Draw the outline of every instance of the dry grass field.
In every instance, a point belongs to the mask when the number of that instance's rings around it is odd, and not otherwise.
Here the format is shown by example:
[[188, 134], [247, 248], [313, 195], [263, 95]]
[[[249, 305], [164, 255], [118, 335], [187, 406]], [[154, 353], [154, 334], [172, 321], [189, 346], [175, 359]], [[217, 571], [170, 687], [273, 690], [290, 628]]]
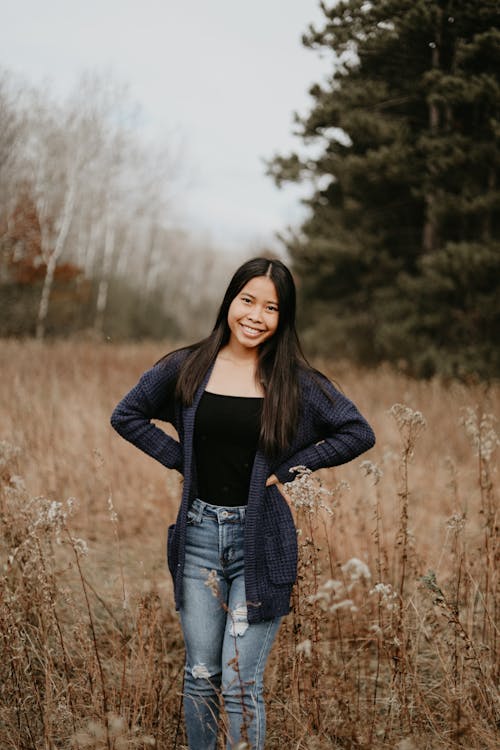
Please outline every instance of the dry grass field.
[[[318, 363], [358, 405], [374, 427], [378, 443], [371, 452], [346, 466], [298, 477], [291, 488], [300, 535], [301, 561], [293, 611], [284, 621], [266, 673], [268, 712], [268, 749], [300, 750], [339, 748], [417, 750], [455, 748], [482, 750], [498, 748], [500, 627], [497, 438], [495, 418], [500, 406], [500, 386], [414, 381], [385, 369], [361, 372], [345, 364]], [[119, 438], [108, 425], [111, 409], [145, 369], [164, 353], [159, 344], [127, 345], [65, 342], [47, 343], [1, 341], [0, 440], [1, 573], [0, 750], [37, 750], [155, 748], [166, 750], [186, 747], [179, 708], [182, 689], [183, 647], [164, 558], [166, 528], [175, 518], [181, 480]]]

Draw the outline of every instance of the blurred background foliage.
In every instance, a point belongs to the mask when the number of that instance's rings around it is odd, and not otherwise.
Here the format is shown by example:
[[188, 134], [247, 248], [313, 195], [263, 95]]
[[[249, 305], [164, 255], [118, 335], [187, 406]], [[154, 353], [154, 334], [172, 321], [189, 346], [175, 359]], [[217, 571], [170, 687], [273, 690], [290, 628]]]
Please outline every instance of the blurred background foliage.
[[[311, 185], [307, 217], [302, 226], [289, 228], [280, 236], [299, 283], [301, 331], [307, 353], [349, 359], [368, 366], [387, 361], [418, 377], [442, 376], [491, 378], [500, 376], [500, 351], [497, 343], [500, 326], [500, 30], [497, 0], [350, 0], [321, 4], [324, 22], [306, 31], [302, 42], [314, 51], [331, 56], [331, 76], [311, 87], [311, 111], [294, 119], [300, 146], [295, 154], [275, 154], [266, 167], [277, 186], [301, 181]], [[0, 78], [0, 336], [67, 335], [83, 331], [99, 337], [193, 339], [206, 334], [230, 271], [241, 261], [195, 241], [176, 227], [176, 204], [179, 192], [179, 154], [141, 142], [136, 132], [137, 114], [125, 90], [109, 79], [87, 75], [66, 102], [55, 102], [46, 92], [21, 86], [6, 72]], [[263, 248], [253, 248], [246, 256], [260, 254]]]

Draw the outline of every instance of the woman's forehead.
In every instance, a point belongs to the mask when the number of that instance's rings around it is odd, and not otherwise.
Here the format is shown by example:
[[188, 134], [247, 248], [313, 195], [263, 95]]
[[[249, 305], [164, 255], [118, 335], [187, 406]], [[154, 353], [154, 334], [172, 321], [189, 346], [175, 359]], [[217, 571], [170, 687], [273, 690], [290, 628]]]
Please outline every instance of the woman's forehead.
[[263, 298], [267, 301], [271, 301], [278, 302], [278, 297], [276, 288], [273, 281], [268, 276], [257, 276], [249, 280], [240, 291], [248, 293], [255, 297]]

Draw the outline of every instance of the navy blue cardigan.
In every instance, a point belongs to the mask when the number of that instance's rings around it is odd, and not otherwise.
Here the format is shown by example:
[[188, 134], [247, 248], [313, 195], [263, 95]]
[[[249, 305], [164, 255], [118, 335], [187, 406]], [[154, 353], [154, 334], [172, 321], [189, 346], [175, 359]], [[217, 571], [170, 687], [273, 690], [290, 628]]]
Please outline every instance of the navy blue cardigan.
[[[256, 622], [289, 613], [290, 596], [297, 572], [297, 542], [296, 531], [290, 508], [276, 485], [266, 487], [266, 479], [274, 473], [282, 483], [293, 480], [292, 467], [305, 466], [312, 470], [339, 465], [349, 461], [373, 446], [375, 440], [373, 431], [354, 405], [324, 377], [303, 372], [301, 376], [301, 414], [294, 442], [288, 451], [276, 461], [270, 463], [260, 449], [256, 454], [251, 476], [245, 525], [244, 559], [246, 596], [249, 622]], [[181, 607], [187, 511], [196, 495], [196, 472], [193, 451], [193, 436], [196, 410], [209, 378], [211, 370], [207, 372], [191, 406], [183, 407], [173, 396], [175, 383], [185, 352], [177, 352], [144, 373], [137, 384], [117, 405], [111, 417], [111, 424], [123, 437], [170, 469], [175, 469], [184, 475], [183, 492], [176, 522], [168, 528], [168, 566], [173, 579], [176, 608]], [[151, 423], [152, 418], [170, 422], [178, 432], [179, 442]]]

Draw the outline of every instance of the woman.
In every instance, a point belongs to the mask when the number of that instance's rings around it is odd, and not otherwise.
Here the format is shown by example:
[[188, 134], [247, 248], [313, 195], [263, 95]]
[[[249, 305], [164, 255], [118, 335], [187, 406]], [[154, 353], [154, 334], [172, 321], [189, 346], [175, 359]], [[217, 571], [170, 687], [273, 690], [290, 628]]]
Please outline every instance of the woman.
[[[282, 616], [287, 614], [297, 566], [297, 537], [292, 515], [280, 483], [293, 480], [292, 468], [301, 465], [313, 470], [345, 463], [374, 445], [374, 433], [354, 405], [304, 360], [295, 328], [295, 286], [290, 272], [281, 261], [258, 258], [246, 262], [236, 271], [226, 291], [212, 333], [202, 341], [169, 354], [148, 371], [117, 406], [110, 422], [128, 440], [167, 467], [182, 472], [184, 484], [177, 522], [168, 529], [168, 562], [186, 647], [184, 713], [190, 750], [215, 750], [220, 700], [222, 696], [227, 717], [228, 749], [244, 739], [252, 750], [264, 748], [265, 714], [262, 691], [264, 667]], [[179, 435], [178, 442], [150, 422], [153, 418], [173, 423]]]

